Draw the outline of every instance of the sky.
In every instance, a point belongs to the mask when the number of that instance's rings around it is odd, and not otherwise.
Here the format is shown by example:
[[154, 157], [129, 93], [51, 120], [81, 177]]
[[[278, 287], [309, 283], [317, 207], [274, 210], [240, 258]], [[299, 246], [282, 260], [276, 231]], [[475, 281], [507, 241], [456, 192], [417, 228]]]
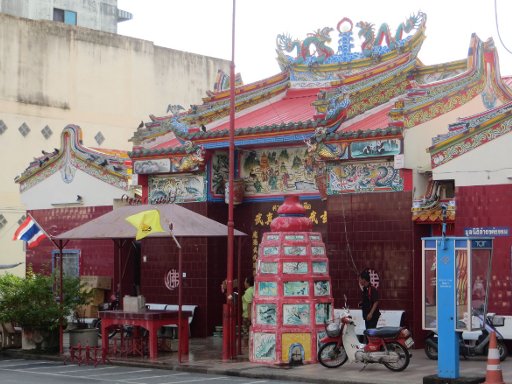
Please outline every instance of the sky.
[[[235, 70], [240, 73], [245, 84], [260, 80], [281, 72], [276, 60], [276, 35], [284, 33], [303, 41], [307, 34], [324, 27], [334, 28], [342, 18], [347, 17], [355, 24], [359, 21], [371, 22], [378, 28], [382, 23], [387, 22], [393, 35], [399, 24], [411, 15], [421, 11], [427, 14], [426, 37], [418, 57], [426, 65], [442, 63], [466, 58], [471, 35], [475, 33], [483, 42], [492, 37], [499, 53], [501, 76], [512, 76], [512, 33], [512, 24], [509, 19], [512, 12], [512, 2], [508, 0], [481, 0], [473, 2], [466, 0], [389, 0], [385, 1], [363, 0], [346, 1], [334, 0], [236, 0], [235, 25]], [[118, 0], [118, 7], [133, 14], [133, 19], [118, 24], [118, 33], [124, 35], [151, 41], [160, 46], [230, 60], [232, 56], [232, 18], [233, 0]], [[337, 51], [337, 30], [331, 33], [330, 47]], [[354, 51], [359, 51], [361, 41], [357, 36], [358, 28], [354, 28]], [[496, 22], [495, 5], [497, 9], [497, 24]]]

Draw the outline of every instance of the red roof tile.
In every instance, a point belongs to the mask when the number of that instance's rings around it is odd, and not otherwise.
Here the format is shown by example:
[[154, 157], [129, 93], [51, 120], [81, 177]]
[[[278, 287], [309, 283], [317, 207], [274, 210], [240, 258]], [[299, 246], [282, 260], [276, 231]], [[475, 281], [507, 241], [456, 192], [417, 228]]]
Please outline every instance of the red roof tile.
[[[311, 104], [316, 100], [319, 88], [313, 89], [288, 89], [284, 98], [275, 102], [266, 105], [258, 109], [236, 118], [235, 125], [236, 129], [241, 128], [253, 127], [304, 121], [311, 120], [316, 113], [316, 109]], [[211, 129], [216, 131], [218, 130], [229, 129], [229, 121]]]
[[346, 132], [362, 130], [363, 131], [376, 129], [381, 128], [387, 128], [389, 124], [389, 119], [388, 115], [393, 106], [394, 105], [389, 105], [378, 111], [372, 113], [372, 110], [369, 111], [370, 115], [362, 118], [357, 118], [355, 122], [354, 119], [349, 120], [343, 123], [338, 130], [339, 131]]

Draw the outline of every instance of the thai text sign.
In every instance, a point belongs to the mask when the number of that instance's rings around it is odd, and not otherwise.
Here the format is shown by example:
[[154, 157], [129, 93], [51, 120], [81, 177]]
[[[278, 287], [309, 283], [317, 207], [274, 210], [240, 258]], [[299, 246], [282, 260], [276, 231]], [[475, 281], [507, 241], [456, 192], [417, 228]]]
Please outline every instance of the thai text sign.
[[464, 232], [465, 236], [487, 236], [500, 237], [509, 236], [510, 230], [509, 232], [509, 227], [471, 227], [467, 228], [464, 228]]

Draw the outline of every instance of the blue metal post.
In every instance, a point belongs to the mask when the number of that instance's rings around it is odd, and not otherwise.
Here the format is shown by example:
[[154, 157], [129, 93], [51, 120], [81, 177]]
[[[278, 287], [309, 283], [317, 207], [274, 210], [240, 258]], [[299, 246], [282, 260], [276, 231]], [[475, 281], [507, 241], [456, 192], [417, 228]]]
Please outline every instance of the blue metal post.
[[453, 238], [445, 238], [443, 235], [443, 239], [437, 240], [437, 301], [438, 355], [438, 377], [453, 379], [459, 378], [459, 348], [457, 335], [455, 331], [456, 307], [455, 246], [455, 242]]

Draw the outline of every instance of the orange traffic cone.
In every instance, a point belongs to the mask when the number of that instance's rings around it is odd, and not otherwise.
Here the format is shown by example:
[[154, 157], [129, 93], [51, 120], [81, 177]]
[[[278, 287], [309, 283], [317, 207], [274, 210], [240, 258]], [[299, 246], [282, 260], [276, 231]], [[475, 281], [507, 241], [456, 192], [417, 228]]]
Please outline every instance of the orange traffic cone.
[[487, 368], [485, 384], [504, 384], [503, 377], [500, 364], [500, 359], [499, 352], [497, 348], [497, 341], [495, 332], [491, 332], [490, 337]]

